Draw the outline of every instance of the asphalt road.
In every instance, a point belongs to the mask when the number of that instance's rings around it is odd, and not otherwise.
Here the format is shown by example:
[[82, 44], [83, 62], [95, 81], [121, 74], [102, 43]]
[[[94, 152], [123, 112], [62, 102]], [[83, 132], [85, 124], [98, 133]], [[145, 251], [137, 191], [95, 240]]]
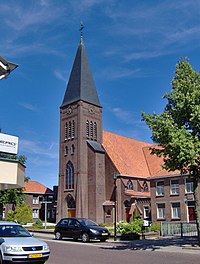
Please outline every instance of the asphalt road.
[[[165, 248], [159, 248], [143, 247], [140, 245], [136, 246], [131, 246], [118, 244], [114, 244], [109, 242], [102, 243], [98, 242], [90, 243], [85, 244], [81, 242], [76, 242], [69, 240], [64, 240], [58, 241], [53, 239], [53, 236], [44, 235], [40, 237], [49, 244], [51, 250], [51, 254], [49, 260], [45, 263], [50, 264], [56, 264], [54, 263], [63, 264], [119, 264], [127, 263], [142, 264], [191, 264], [195, 264], [199, 263], [200, 259], [200, 251], [195, 250], [193, 251], [182, 250], [179, 248], [172, 246], [169, 251], [169, 247]], [[35, 235], [36, 237], [41, 236], [39, 235]]]

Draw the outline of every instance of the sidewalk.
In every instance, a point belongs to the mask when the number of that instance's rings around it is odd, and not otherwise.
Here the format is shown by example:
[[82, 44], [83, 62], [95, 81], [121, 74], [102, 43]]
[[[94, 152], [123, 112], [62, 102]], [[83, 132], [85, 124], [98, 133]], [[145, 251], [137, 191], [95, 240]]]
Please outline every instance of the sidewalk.
[[191, 238], [193, 237], [187, 238], [164, 237], [160, 237], [158, 238], [154, 238], [141, 240], [123, 241], [118, 241], [120, 240], [114, 241], [113, 239], [109, 239], [106, 243], [100, 245], [104, 248], [106, 248], [116, 250], [146, 250], [153, 251], [157, 250], [161, 251], [172, 252], [200, 254], [200, 247], [197, 246], [197, 238]]

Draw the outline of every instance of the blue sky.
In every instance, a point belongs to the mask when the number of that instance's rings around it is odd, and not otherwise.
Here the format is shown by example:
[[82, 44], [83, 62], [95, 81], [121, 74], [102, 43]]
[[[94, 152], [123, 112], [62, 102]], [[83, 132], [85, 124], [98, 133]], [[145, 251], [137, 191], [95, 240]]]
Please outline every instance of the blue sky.
[[80, 38], [79, 25], [82, 20], [85, 27], [83, 34], [85, 46], [94, 77], [101, 104], [103, 108], [103, 129], [119, 134], [151, 143], [151, 134], [145, 123], [141, 121], [141, 112], [150, 113], [154, 112], [160, 113], [167, 102], [161, 97], [171, 89], [171, 83], [175, 70], [175, 65], [178, 61], [180, 56], [188, 57], [195, 70], [199, 71], [200, 53], [200, 0], [178, 0], [174, 1], [156, 0], [78, 0], [0, 0], [0, 13], [1, 19], [0, 28], [1, 36], [0, 55], [9, 61], [19, 64], [18, 68], [12, 72], [8, 79], [0, 81], [0, 103], [1, 107], [0, 124], [3, 133], [11, 134], [19, 136], [19, 153], [27, 156], [26, 175], [35, 180], [51, 188], [58, 183], [59, 118], [59, 108], [63, 99], [67, 83]]

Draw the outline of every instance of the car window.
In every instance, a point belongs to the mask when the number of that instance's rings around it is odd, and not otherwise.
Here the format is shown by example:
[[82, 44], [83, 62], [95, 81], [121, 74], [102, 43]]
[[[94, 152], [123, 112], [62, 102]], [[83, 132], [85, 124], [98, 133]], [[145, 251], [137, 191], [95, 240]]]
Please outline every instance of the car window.
[[67, 225], [68, 223], [68, 219], [65, 219], [61, 220], [60, 224]]
[[69, 219], [69, 221], [68, 225], [71, 226], [75, 226], [76, 222], [76, 220], [74, 219]]
[[0, 228], [0, 237], [29, 237], [31, 236], [29, 232], [23, 227], [19, 225], [20, 226], [16, 225], [1, 225]]
[[82, 225], [87, 226], [98, 226], [98, 224], [91, 220], [87, 219], [79, 219], [79, 221]]

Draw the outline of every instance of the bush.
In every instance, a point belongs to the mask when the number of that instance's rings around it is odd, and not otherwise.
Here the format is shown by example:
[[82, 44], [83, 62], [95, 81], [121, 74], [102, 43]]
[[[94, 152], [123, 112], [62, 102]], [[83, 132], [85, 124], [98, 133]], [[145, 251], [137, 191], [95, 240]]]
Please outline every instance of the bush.
[[161, 229], [161, 224], [159, 222], [155, 222], [150, 228], [151, 231], [160, 231]]
[[42, 220], [38, 219], [32, 226], [40, 229], [43, 229], [43, 224]]
[[14, 211], [10, 210], [8, 212], [6, 220], [9, 221], [16, 221], [20, 224], [24, 225], [28, 223], [28, 222], [32, 222], [32, 209], [30, 205], [27, 205], [24, 203], [21, 205], [16, 206], [15, 210]]
[[117, 232], [117, 233], [122, 234], [129, 234], [133, 233], [137, 234], [141, 233], [143, 224], [143, 220], [140, 218], [138, 218], [134, 220], [129, 223], [128, 223], [125, 221], [121, 221], [118, 223], [116, 228]]

